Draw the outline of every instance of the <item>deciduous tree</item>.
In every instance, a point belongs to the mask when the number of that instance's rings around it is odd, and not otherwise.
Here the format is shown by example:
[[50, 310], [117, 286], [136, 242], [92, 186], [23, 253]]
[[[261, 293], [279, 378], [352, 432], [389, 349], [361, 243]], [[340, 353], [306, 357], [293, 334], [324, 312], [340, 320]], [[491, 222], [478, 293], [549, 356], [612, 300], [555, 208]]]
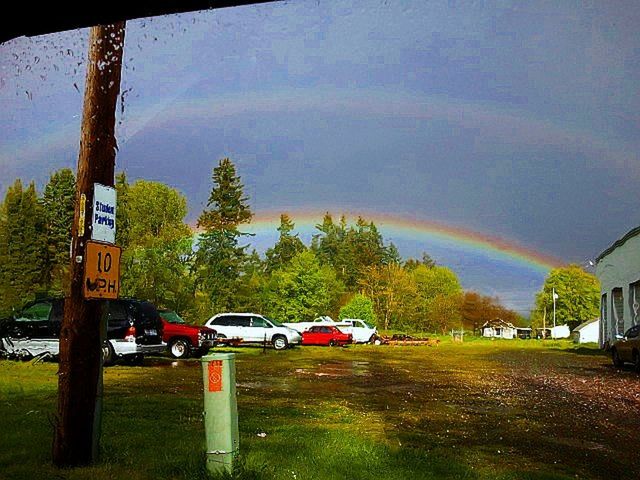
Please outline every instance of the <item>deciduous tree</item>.
[[560, 325], [572, 322], [576, 324], [595, 318], [599, 315], [600, 286], [598, 279], [593, 275], [583, 270], [580, 266], [573, 264], [565, 267], [556, 268], [550, 271], [545, 281], [542, 289], [536, 296], [535, 310], [532, 314], [532, 327], [537, 328], [541, 327], [541, 321], [545, 307], [547, 314], [547, 325], [551, 325], [553, 308], [553, 290], [557, 294], [556, 305], [556, 324]]
[[340, 319], [349, 318], [354, 318], [361, 319], [373, 324], [376, 324], [376, 317], [372, 300], [363, 294], [357, 293], [340, 309], [339, 316]]
[[[192, 308], [193, 302], [194, 288], [190, 265], [193, 245], [191, 229], [183, 222], [188, 210], [185, 196], [176, 190], [163, 183], [143, 180], [139, 180], [130, 186], [126, 185], [124, 193], [125, 201], [119, 203], [117, 211], [118, 218], [126, 219], [125, 233], [123, 237], [127, 246], [123, 253], [121, 261], [121, 285], [123, 295], [136, 297], [148, 300], [159, 306], [166, 307], [185, 313]], [[121, 176], [120, 189], [126, 184], [126, 179]]]
[[411, 275], [398, 264], [366, 267], [359, 281], [360, 286], [366, 296], [372, 299], [377, 317], [380, 321], [382, 327], [386, 330], [393, 326], [404, 327], [413, 320], [416, 307], [415, 300], [417, 296], [416, 284]]
[[312, 251], [303, 251], [293, 258], [289, 265], [273, 272], [269, 280], [265, 297], [266, 308], [268, 313], [281, 321], [296, 321], [311, 320], [320, 315], [325, 314], [333, 309], [333, 304], [339, 296], [342, 286], [338, 280], [333, 269], [326, 265], [322, 267]]

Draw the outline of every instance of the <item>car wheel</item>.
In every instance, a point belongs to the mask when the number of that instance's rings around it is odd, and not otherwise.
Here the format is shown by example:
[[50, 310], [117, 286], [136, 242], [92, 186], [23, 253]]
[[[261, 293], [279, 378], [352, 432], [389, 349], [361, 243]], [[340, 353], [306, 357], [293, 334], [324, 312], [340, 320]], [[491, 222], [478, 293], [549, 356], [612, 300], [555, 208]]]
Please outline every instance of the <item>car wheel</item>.
[[102, 346], [102, 354], [103, 366], [110, 366], [114, 364], [116, 359], [115, 352], [112, 345], [110, 341], [106, 340]]
[[620, 357], [616, 348], [615, 348], [613, 349], [612, 350], [612, 359], [614, 366], [619, 368], [623, 366], [623, 362]]
[[272, 341], [275, 350], [283, 350], [287, 348], [288, 344], [286, 337], [280, 335], [276, 336], [272, 339]]
[[329, 346], [332, 347], [336, 346], [336, 341], [333, 339], [332, 338], [329, 342]]
[[370, 338], [368, 342], [369, 343], [371, 344], [375, 344], [375, 342], [377, 338], [377, 337], [374, 333]]
[[181, 338], [177, 338], [170, 341], [169, 346], [169, 351], [172, 357], [178, 359], [187, 359], [190, 355], [190, 345], [188, 341]]
[[640, 354], [637, 350], [636, 352], [635, 350], [633, 358], [634, 368], [636, 372], [640, 373]]

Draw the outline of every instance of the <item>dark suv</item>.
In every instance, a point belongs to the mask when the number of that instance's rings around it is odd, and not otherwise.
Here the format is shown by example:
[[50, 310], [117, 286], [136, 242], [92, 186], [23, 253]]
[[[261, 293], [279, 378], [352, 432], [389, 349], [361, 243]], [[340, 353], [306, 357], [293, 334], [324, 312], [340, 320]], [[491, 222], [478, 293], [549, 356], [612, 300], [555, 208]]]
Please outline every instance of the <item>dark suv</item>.
[[[162, 343], [162, 322], [155, 306], [149, 302], [132, 299], [109, 300], [107, 322], [107, 340], [103, 345], [104, 365], [114, 364], [117, 358], [121, 358], [132, 361], [140, 361], [146, 353], [162, 353], [165, 347]], [[43, 355], [57, 356], [59, 351], [59, 337], [64, 308], [64, 299], [56, 298], [49, 298], [28, 303], [19, 313], [4, 321], [0, 330], [0, 349], [5, 351], [8, 356], [19, 357], [31, 357]]]

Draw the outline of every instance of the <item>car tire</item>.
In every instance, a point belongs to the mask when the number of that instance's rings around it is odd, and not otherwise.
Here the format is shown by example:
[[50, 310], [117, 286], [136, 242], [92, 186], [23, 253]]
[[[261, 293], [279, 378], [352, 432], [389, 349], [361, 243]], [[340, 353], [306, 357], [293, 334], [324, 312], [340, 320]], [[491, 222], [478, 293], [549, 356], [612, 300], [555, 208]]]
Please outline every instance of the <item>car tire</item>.
[[374, 333], [370, 338], [368, 342], [370, 344], [375, 344], [375, 342], [377, 338], [377, 337]]
[[336, 341], [332, 339], [329, 342], [329, 347], [333, 347], [336, 346]]
[[170, 341], [168, 346], [169, 352], [172, 357], [176, 359], [185, 359], [190, 357], [191, 351], [191, 347], [189, 341], [183, 338], [175, 338]]
[[275, 350], [283, 350], [287, 348], [288, 346], [288, 342], [286, 337], [282, 335], [277, 335], [272, 338], [272, 343]]
[[622, 367], [624, 362], [621, 359], [616, 348], [612, 348], [612, 360], [615, 367], [620, 368]]
[[636, 352], [635, 350], [633, 358], [634, 370], [638, 373], [640, 373], [640, 354], [637, 350]]
[[106, 340], [103, 344], [102, 349], [102, 354], [103, 366], [110, 366], [115, 364], [116, 357], [115, 352], [112, 345], [110, 341]]

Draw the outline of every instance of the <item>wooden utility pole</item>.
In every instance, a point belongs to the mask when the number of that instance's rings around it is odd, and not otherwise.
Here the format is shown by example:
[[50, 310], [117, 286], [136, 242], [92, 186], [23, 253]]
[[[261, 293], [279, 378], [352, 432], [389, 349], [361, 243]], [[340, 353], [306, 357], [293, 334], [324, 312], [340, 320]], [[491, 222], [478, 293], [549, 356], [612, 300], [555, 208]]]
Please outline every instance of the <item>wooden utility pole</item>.
[[58, 412], [53, 447], [53, 462], [59, 466], [76, 466], [90, 464], [94, 457], [97, 444], [94, 440], [94, 417], [96, 413], [96, 399], [101, 368], [100, 320], [102, 316], [103, 301], [88, 301], [83, 298], [84, 262], [86, 241], [91, 238], [91, 222], [93, 211], [93, 186], [96, 182], [108, 186], [114, 186], [115, 157], [117, 148], [114, 131], [116, 104], [120, 89], [122, 58], [124, 45], [125, 21], [110, 25], [91, 27], [89, 41], [89, 58], [86, 78], [80, 146], [77, 171], [76, 203], [72, 233], [71, 260], [71, 285], [70, 292], [65, 301], [64, 316], [60, 336], [58, 399]]

